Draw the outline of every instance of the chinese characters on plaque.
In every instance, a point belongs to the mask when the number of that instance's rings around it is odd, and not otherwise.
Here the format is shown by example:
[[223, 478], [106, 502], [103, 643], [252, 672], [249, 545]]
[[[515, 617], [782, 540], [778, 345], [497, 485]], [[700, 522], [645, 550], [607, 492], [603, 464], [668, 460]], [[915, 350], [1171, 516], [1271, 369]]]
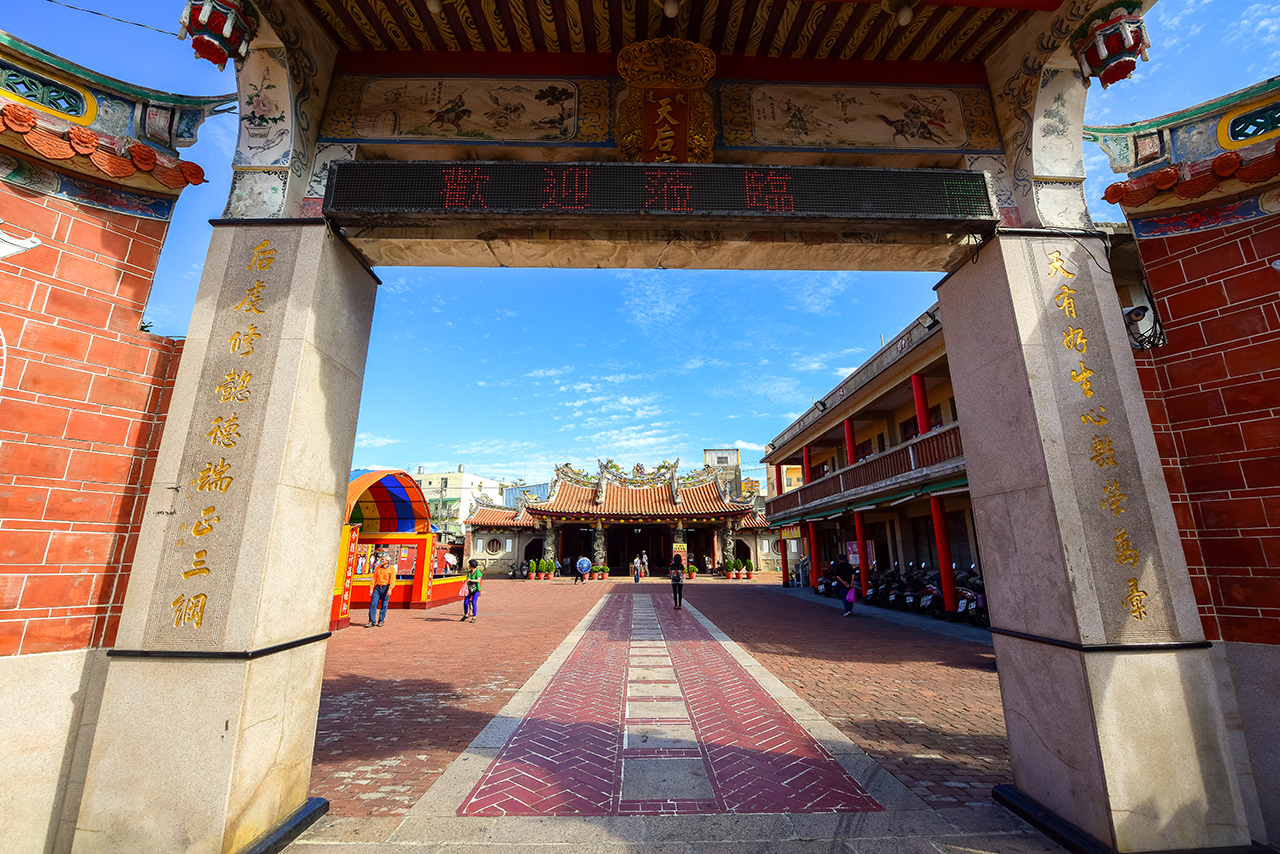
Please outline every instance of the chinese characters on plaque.
[[[1078, 416], [1082, 425], [1096, 429], [1086, 447], [1090, 462], [1096, 467], [1098, 509], [1113, 519], [1111, 531], [1107, 534], [1114, 546], [1115, 564], [1137, 570], [1141, 556], [1139, 547], [1125, 526], [1119, 524], [1126, 511], [1125, 503], [1129, 498], [1120, 473], [1116, 447], [1107, 429], [1106, 406], [1095, 401], [1094, 372], [1088, 365], [1090, 332], [1077, 315], [1075, 300], [1077, 290], [1067, 283], [1076, 278], [1062, 252], [1056, 250], [1047, 253], [1047, 279], [1056, 279], [1059, 283], [1051, 298], [1052, 312], [1066, 322], [1061, 331], [1061, 346], [1070, 353], [1066, 376], [1079, 391], [1082, 403], [1087, 400], [1092, 406]], [[1145, 600], [1148, 594], [1138, 589], [1138, 578], [1132, 577], [1127, 580], [1127, 594], [1120, 604], [1129, 617], [1141, 621], [1147, 616]]]

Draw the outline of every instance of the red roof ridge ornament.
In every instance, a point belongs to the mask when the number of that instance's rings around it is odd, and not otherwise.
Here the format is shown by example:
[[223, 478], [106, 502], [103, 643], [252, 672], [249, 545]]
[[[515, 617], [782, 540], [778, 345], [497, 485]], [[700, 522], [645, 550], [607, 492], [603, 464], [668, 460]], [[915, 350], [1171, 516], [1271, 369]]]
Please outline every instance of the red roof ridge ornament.
[[1136, 66], [1138, 56], [1144, 61], [1148, 60], [1148, 49], [1151, 45], [1142, 17], [1142, 4], [1136, 0], [1120, 0], [1098, 10], [1076, 29], [1071, 40], [1073, 54], [1080, 66], [1087, 89], [1091, 77], [1098, 77], [1104, 89], [1114, 82], [1130, 77]]
[[180, 21], [179, 39], [191, 35], [195, 54], [208, 60], [223, 70], [228, 59], [233, 60], [237, 68], [241, 66], [259, 25], [257, 12], [249, 0], [188, 0]]

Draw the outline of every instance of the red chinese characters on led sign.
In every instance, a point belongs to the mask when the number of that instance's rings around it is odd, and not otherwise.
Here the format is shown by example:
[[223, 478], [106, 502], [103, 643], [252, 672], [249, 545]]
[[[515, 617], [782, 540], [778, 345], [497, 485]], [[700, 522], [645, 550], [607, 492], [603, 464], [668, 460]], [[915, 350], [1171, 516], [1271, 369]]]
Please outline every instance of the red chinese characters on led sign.
[[482, 187], [490, 178], [481, 167], [467, 166], [446, 168], [442, 172], [444, 180], [444, 207], [453, 208], [488, 208], [482, 193]]
[[744, 174], [744, 185], [746, 200], [746, 209], [751, 210], [759, 210], [773, 213], [784, 212], [794, 212], [794, 198], [790, 190], [790, 175], [780, 170], [750, 170]]
[[589, 183], [590, 171], [586, 168], [569, 168], [557, 170], [546, 168], [544, 172], [544, 189], [546, 198], [542, 206], [544, 210], [581, 210], [589, 207]]
[[692, 200], [693, 188], [682, 171], [674, 169], [647, 169], [644, 174], [645, 180], [645, 208], [649, 210], [682, 211], [693, 211]]

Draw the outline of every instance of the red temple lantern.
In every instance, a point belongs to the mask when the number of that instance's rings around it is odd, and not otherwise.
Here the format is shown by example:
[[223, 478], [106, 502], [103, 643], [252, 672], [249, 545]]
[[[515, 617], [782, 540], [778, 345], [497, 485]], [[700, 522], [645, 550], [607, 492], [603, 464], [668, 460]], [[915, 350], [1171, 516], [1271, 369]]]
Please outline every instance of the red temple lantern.
[[1100, 10], [1085, 21], [1072, 37], [1073, 52], [1082, 70], [1087, 88], [1091, 77], [1098, 77], [1104, 89], [1113, 83], [1129, 77], [1136, 67], [1138, 57], [1146, 62], [1150, 40], [1142, 20], [1141, 3], [1122, 0]]
[[180, 21], [180, 38], [191, 35], [196, 55], [206, 59], [223, 69], [228, 59], [233, 59], [237, 64], [243, 61], [258, 26], [258, 15], [249, 0], [188, 0]]

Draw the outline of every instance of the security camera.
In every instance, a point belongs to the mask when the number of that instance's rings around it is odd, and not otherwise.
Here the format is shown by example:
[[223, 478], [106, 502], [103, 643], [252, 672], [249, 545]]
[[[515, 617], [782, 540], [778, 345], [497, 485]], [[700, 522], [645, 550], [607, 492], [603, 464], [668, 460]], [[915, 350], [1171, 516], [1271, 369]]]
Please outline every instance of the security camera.
[[1149, 311], [1148, 307], [1139, 305], [1131, 308], [1124, 312], [1124, 318], [1127, 325], [1135, 324], [1141, 321], [1145, 318]]

